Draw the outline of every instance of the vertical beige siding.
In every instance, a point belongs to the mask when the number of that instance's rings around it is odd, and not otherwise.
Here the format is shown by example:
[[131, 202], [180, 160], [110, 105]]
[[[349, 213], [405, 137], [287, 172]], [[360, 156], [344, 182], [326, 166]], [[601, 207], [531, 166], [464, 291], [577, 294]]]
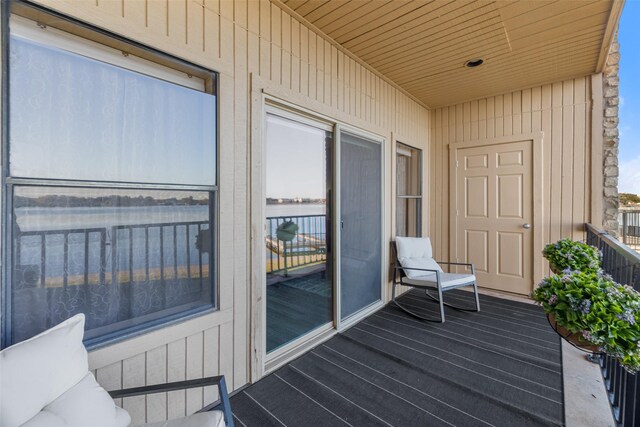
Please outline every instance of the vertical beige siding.
[[[253, 351], [250, 335], [251, 296], [250, 275], [250, 136], [252, 122], [250, 102], [252, 77], [256, 77], [283, 91], [297, 94], [305, 107], [384, 136], [386, 140], [387, 177], [392, 174], [392, 143], [394, 139], [427, 151], [429, 113], [423, 106], [309, 25], [269, 1], [245, 0], [172, 0], [168, 1], [116, 0], [77, 1], [73, 0], [35, 0], [44, 6], [211, 69], [220, 72], [220, 205], [220, 256], [219, 261], [220, 311], [93, 352], [91, 356], [91, 366], [101, 383], [109, 389], [191, 378], [221, 373], [225, 374], [230, 388], [236, 389], [249, 382], [250, 356]], [[134, 424], [170, 418], [191, 412], [215, 398], [214, 390], [193, 391], [125, 400], [120, 403], [132, 413]], [[392, 179], [386, 178], [386, 187], [388, 239], [392, 233]]]
[[449, 231], [450, 223], [449, 200], [449, 144], [481, 140], [491, 143], [491, 138], [532, 133], [536, 131], [543, 131], [543, 182], [534, 184], [543, 186], [544, 242], [552, 242], [564, 237], [583, 238], [583, 224], [591, 220], [590, 204], [592, 196], [590, 174], [592, 148], [590, 131], [592, 98], [590, 76], [532, 88], [437, 109], [431, 111], [430, 176], [433, 190], [430, 200], [430, 226], [439, 258], [447, 258], [450, 252]]
[[[219, 343], [220, 327], [208, 329], [154, 348], [150, 350], [100, 368], [94, 371], [99, 382], [107, 389], [115, 389], [139, 386], [146, 384], [154, 384], [216, 375], [220, 372], [228, 371], [229, 367], [221, 366], [218, 353]], [[203, 389], [195, 389], [150, 395], [146, 397], [136, 397], [120, 399], [116, 402], [130, 413], [135, 423], [160, 421], [193, 413], [217, 399], [217, 391], [212, 386]]]

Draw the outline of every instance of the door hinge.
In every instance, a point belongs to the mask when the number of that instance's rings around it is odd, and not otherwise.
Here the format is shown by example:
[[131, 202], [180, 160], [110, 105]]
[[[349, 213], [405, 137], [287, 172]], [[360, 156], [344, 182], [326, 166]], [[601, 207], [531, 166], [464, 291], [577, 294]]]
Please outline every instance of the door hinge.
[[459, 167], [459, 162], [460, 161], [456, 160], [456, 168]]

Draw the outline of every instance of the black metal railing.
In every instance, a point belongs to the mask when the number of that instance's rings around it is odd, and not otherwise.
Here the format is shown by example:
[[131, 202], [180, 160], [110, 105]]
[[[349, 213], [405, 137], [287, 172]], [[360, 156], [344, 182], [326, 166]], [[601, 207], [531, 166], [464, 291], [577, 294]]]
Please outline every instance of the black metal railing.
[[[198, 278], [202, 281], [203, 273], [203, 262], [201, 256], [191, 256], [192, 252], [209, 252], [210, 248], [204, 246], [209, 242], [201, 243], [198, 239], [209, 240], [202, 237], [202, 231], [208, 231], [208, 221], [191, 221], [189, 222], [122, 225], [108, 227], [27, 231], [17, 231], [15, 237], [15, 268], [18, 272], [30, 267], [36, 273], [32, 279], [34, 287], [50, 287], [97, 283], [131, 281], [137, 278], [147, 281], [154, 279], [163, 280], [167, 273], [189, 279]], [[35, 265], [23, 265], [23, 248], [28, 240], [38, 251]], [[51, 259], [55, 261], [57, 272], [49, 272]], [[71, 267], [71, 259], [79, 256], [81, 260], [75, 259], [75, 269]], [[172, 262], [169, 266], [164, 260], [170, 255]], [[93, 258], [97, 258], [96, 262], [91, 262]], [[173, 252], [167, 255], [167, 250]]]
[[[632, 375], [626, 372], [615, 359], [603, 355], [600, 359], [600, 365], [611, 405], [614, 417], [619, 426], [630, 427], [640, 425], [640, 375]], [[589, 224], [586, 223], [587, 243], [600, 249], [603, 254], [603, 269], [619, 283], [632, 286], [635, 290], [640, 290], [640, 255], [605, 232]]]
[[208, 221], [183, 221], [179, 222], [131, 224], [90, 228], [14, 231], [11, 305], [14, 316], [12, 320], [13, 340], [18, 341], [28, 337], [79, 312], [85, 313], [87, 331], [85, 338], [91, 338], [111, 329], [113, 325], [134, 319], [149, 319], [211, 303], [211, 232]]
[[[282, 272], [287, 273], [288, 269], [326, 262], [327, 245], [326, 222], [326, 215], [300, 215], [298, 216], [289, 216], [267, 217], [266, 222], [267, 231], [266, 236], [267, 262], [267, 273], [275, 273]], [[292, 240], [279, 240], [277, 228], [288, 222], [292, 222], [297, 225], [297, 231]]]
[[635, 251], [640, 251], [640, 210], [625, 210], [619, 212], [620, 236], [621, 241]]

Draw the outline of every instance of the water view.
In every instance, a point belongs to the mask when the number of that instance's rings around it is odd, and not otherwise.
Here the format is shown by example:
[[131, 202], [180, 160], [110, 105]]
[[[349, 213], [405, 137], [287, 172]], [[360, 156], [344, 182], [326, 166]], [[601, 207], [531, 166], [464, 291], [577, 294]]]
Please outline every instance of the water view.
[[122, 321], [161, 313], [165, 315], [181, 307], [211, 306], [212, 230], [210, 226], [209, 192], [149, 190], [130, 190], [36, 187], [16, 186], [13, 199], [12, 300], [16, 339], [27, 337], [78, 312], [85, 312], [89, 337]]
[[284, 216], [293, 216], [316, 215], [325, 215], [326, 208], [326, 204], [314, 203], [271, 204], [266, 204], [266, 217], [269, 218]]

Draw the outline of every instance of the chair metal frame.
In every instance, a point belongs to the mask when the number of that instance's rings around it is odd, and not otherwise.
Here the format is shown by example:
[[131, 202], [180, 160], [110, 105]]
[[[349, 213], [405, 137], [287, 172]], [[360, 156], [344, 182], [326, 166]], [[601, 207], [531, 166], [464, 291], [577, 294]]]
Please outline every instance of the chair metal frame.
[[113, 399], [130, 397], [156, 393], [166, 392], [200, 387], [217, 385], [220, 399], [197, 412], [211, 411], [221, 406], [221, 410], [223, 413], [225, 422], [227, 427], [234, 427], [233, 415], [231, 410], [231, 406], [224, 376], [218, 376], [159, 384], [110, 391], [108, 392]]
[[[392, 240], [392, 247], [394, 255], [394, 262], [392, 292], [391, 302], [403, 311], [412, 316], [421, 320], [439, 323], [445, 323], [444, 305], [445, 306], [461, 311], [480, 312], [480, 306], [476, 279], [471, 283], [467, 283], [460, 285], [447, 287], [443, 289], [441, 279], [441, 271], [434, 269], [412, 268], [402, 266], [399, 261], [396, 242]], [[439, 303], [440, 313], [439, 319], [428, 317], [418, 314], [402, 305], [396, 299], [396, 287], [397, 285], [423, 289], [428, 297]], [[468, 286], [473, 286], [475, 299], [475, 309], [445, 303], [443, 297], [444, 292]], [[403, 278], [406, 277], [405, 270], [425, 271], [436, 275], [436, 285], [438, 297], [431, 295], [428, 288], [433, 288], [433, 285], [419, 285], [403, 282]], [[433, 260], [438, 264], [440, 264], [471, 267], [471, 274], [475, 276], [475, 266], [471, 263], [464, 263]]]

